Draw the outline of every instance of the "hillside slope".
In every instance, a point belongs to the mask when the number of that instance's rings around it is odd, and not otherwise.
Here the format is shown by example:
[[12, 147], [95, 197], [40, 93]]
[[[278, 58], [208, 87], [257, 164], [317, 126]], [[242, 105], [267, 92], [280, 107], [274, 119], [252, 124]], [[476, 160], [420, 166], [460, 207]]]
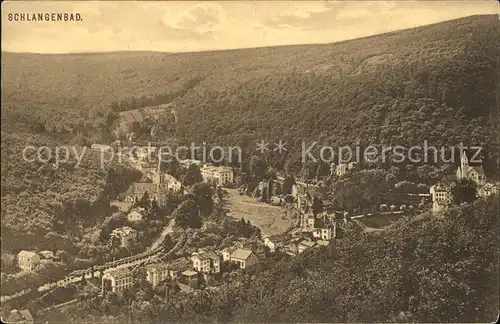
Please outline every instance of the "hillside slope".
[[98, 118], [111, 109], [112, 102], [135, 96], [138, 102], [146, 96], [164, 97], [178, 113], [179, 122], [176, 126], [176, 136], [188, 140], [215, 142], [219, 144], [243, 145], [264, 139], [275, 140], [282, 139], [297, 146], [303, 140], [327, 141], [332, 145], [362, 141], [373, 143], [421, 143], [424, 138], [436, 145], [455, 144], [461, 141], [483, 145], [493, 151], [498, 146], [490, 135], [498, 129], [497, 109], [499, 28], [497, 16], [473, 16], [438, 24], [332, 44], [289, 46], [227, 51], [173, 54], [163, 53], [118, 53], [59, 55], [45, 55], [2, 53], [2, 101], [4, 124], [19, 118], [9, 118], [9, 113], [33, 120], [39, 118], [49, 126], [82, 124], [98, 127]]
[[[492, 199], [449, 211], [441, 218], [429, 216], [406, 220], [379, 234], [352, 234], [321, 249], [310, 250], [296, 258], [279, 263], [266, 271], [257, 270], [245, 277], [241, 286], [223, 291], [214, 296], [203, 296], [185, 301], [181, 312], [171, 312], [178, 306], [174, 300], [160, 317], [162, 321], [191, 321], [196, 318], [199, 322], [219, 321], [238, 322], [300, 322], [309, 323], [396, 322], [489, 322], [498, 318], [498, 251], [495, 238], [498, 233], [498, 200]], [[398, 313], [409, 311], [409, 319], [397, 319]]]
[[[110, 165], [105, 168], [101, 167], [98, 153], [77, 148], [77, 152], [81, 158], [79, 163], [74, 153], [58, 166], [54, 164], [54, 151], [50, 157], [45, 149], [40, 155], [49, 162], [36, 161], [35, 152], [28, 149], [25, 160], [23, 149], [28, 146], [55, 148], [61, 144], [52, 138], [43, 135], [22, 133], [10, 134], [2, 131], [1, 138], [1, 226], [2, 248], [16, 253], [23, 249], [29, 250], [35, 248], [43, 249], [48, 247], [52, 249], [50, 233], [71, 237], [71, 242], [76, 243], [82, 239], [84, 230], [96, 225], [101, 225], [105, 217], [110, 214], [109, 202], [125, 189], [142, 175], [121, 165]], [[65, 154], [61, 149], [61, 160], [64, 160]], [[76, 252], [71, 243], [68, 248]]]
[[[493, 322], [498, 316], [498, 247], [496, 241], [498, 234], [498, 200], [491, 199], [449, 210], [439, 218], [429, 214], [425, 214], [402, 221], [379, 233], [358, 233], [354, 231], [324, 247], [308, 250], [293, 258], [284, 258], [277, 262], [263, 263], [247, 268], [244, 274], [230, 279], [232, 284], [226, 284], [215, 291], [206, 290], [193, 295], [173, 294], [160, 303], [153, 299], [144, 303], [140, 311], [140, 318], [147, 322], [237, 323], [366, 323], [370, 322], [387, 323], [431, 323], [443, 322], [478, 323]], [[82, 322], [103, 322], [122, 323], [130, 320], [133, 307], [122, 305], [104, 316], [87, 305], [71, 308], [71, 318], [65, 321]]]

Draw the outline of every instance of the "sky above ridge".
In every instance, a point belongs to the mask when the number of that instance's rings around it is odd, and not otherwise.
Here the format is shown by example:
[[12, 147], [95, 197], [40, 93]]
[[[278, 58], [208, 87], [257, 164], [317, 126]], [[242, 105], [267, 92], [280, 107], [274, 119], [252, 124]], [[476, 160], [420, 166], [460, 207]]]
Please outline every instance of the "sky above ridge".
[[[10, 1], [2, 3], [2, 47], [4, 51], [42, 53], [59, 53], [125, 51], [131, 50], [140, 51], [184, 52], [298, 44], [328, 43], [378, 34], [386, 32], [420, 26], [472, 15], [500, 13], [497, 0], [481, 1], [422, 1], [226, 1], [222, 2], [180, 1], [165, 2], [101, 1]], [[21, 21], [9, 20], [9, 15], [20, 14], [31, 15], [40, 13], [79, 13], [82, 21]]]

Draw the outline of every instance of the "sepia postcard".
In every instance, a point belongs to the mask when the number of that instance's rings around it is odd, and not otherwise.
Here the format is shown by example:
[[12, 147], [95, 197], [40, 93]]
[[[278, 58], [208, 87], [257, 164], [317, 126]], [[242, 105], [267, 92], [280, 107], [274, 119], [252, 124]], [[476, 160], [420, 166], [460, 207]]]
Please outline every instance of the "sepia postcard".
[[499, 0], [443, 1], [316, 1], [2, 1], [1, 106], [1, 254], [0, 317], [3, 323], [43, 324], [76, 323], [495, 323], [499, 316], [500, 60]]

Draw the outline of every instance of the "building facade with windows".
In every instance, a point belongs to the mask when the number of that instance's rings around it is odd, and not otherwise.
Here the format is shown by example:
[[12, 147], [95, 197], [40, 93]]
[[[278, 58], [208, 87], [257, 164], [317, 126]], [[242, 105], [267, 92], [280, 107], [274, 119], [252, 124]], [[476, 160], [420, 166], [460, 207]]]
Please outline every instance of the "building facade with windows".
[[31, 271], [35, 269], [39, 264], [41, 260], [41, 258], [36, 252], [23, 250], [24, 251], [19, 252], [17, 256], [18, 265], [21, 270], [24, 271]]
[[169, 268], [167, 264], [157, 263], [153, 264], [149, 264], [145, 266], [147, 274], [147, 280], [152, 286], [154, 288], [160, 283], [170, 278], [169, 273]]
[[191, 258], [193, 262], [193, 268], [197, 271], [203, 273], [220, 273], [220, 257], [216, 254], [212, 252], [203, 252], [205, 253], [194, 254]]
[[498, 195], [499, 191], [499, 186], [495, 184], [490, 183], [486, 183], [486, 184], [480, 187], [477, 191], [477, 196], [480, 197], [484, 198], [488, 197], [492, 195]]
[[246, 249], [236, 249], [231, 253], [230, 260], [232, 262], [238, 264], [241, 269], [244, 269], [258, 262], [258, 258], [257, 257], [253, 251]]
[[437, 184], [430, 187], [430, 193], [432, 200], [432, 211], [436, 213], [445, 210], [448, 206], [452, 204], [453, 198], [451, 191], [451, 187], [440, 183]]
[[204, 165], [200, 170], [203, 178], [206, 183], [210, 181], [219, 186], [223, 186], [226, 184], [234, 182], [234, 177], [232, 168], [223, 166], [212, 166]]
[[110, 291], [114, 293], [121, 294], [127, 289], [131, 288], [133, 284], [133, 280], [132, 273], [128, 268], [123, 268], [125, 269], [120, 269], [108, 271], [103, 274], [102, 279], [102, 289], [103, 295]]

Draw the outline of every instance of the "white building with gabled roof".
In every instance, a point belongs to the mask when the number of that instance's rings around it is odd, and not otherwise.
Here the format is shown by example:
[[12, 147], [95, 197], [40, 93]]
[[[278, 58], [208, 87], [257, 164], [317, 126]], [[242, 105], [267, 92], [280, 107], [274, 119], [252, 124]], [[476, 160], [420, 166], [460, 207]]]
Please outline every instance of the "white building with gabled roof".
[[238, 264], [241, 269], [244, 269], [258, 262], [258, 259], [254, 252], [248, 249], [236, 249], [231, 253], [230, 260], [232, 262]]
[[132, 210], [127, 216], [127, 220], [130, 222], [139, 222], [143, 220], [144, 218], [143, 214], [137, 210]]
[[23, 250], [18, 253], [17, 257], [18, 263], [19, 268], [23, 271], [31, 271], [35, 269], [39, 264], [41, 260], [41, 258], [36, 252]]

